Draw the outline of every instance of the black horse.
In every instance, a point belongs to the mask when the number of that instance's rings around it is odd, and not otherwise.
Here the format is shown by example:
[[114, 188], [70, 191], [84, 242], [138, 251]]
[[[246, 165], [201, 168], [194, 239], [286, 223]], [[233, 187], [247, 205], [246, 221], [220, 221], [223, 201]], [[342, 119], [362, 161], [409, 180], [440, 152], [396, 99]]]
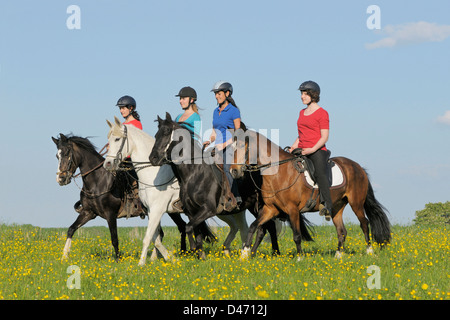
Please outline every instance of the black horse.
[[[158, 124], [158, 131], [155, 137], [156, 141], [149, 158], [152, 165], [161, 165], [170, 163], [180, 183], [180, 198], [186, 213], [190, 220], [186, 227], [186, 232], [197, 229], [198, 225], [207, 219], [218, 214], [228, 214], [230, 213], [219, 209], [220, 199], [223, 194], [221, 176], [215, 173], [216, 164], [203, 161], [203, 154], [201, 146], [192, 138], [188, 129], [173, 121], [169, 113], [166, 113], [166, 119], [157, 118]], [[231, 213], [237, 213], [247, 209], [257, 218], [259, 208], [263, 206], [262, 198], [257, 186], [261, 181], [260, 172], [252, 172], [238, 182], [239, 192], [243, 200], [239, 208]], [[258, 230], [253, 253], [256, 252], [257, 247], [262, 240], [267, 230], [271, 237], [273, 253], [279, 254], [279, 250], [274, 220], [270, 220]], [[172, 152], [176, 154], [181, 145], [180, 138], [177, 142], [174, 138], [175, 131], [185, 139], [191, 139], [181, 144], [188, 147], [182, 158], [188, 161], [180, 161], [171, 157]], [[200, 257], [204, 257], [201, 235], [198, 235], [194, 244], [193, 239], [189, 239], [191, 246], [196, 246]], [[310, 237], [306, 227], [307, 221], [304, 217], [301, 223], [304, 230], [305, 240]]]
[[[124, 178], [125, 172], [120, 172], [114, 175], [103, 167], [104, 158], [96, 150], [95, 146], [86, 138], [75, 136], [66, 136], [60, 133], [60, 139], [52, 137], [52, 139], [58, 148], [57, 157], [59, 161], [57, 177], [57, 181], [61, 186], [69, 184], [78, 167], [83, 181], [83, 186], [80, 193], [80, 199], [75, 206], [75, 208], [79, 215], [75, 221], [69, 228], [67, 234], [67, 238], [63, 254], [63, 258], [67, 258], [70, 250], [72, 237], [76, 230], [89, 221], [99, 216], [103, 218], [107, 221], [109, 228], [116, 259], [119, 257], [119, 244], [117, 232], [117, 221], [123, 205], [125, 191], [127, 187], [128, 180]], [[186, 251], [186, 237], [185, 228], [186, 224], [179, 214], [169, 214], [172, 219], [176, 224], [181, 233], [181, 242], [182, 250]], [[161, 229], [160, 236], [162, 240], [164, 234]]]

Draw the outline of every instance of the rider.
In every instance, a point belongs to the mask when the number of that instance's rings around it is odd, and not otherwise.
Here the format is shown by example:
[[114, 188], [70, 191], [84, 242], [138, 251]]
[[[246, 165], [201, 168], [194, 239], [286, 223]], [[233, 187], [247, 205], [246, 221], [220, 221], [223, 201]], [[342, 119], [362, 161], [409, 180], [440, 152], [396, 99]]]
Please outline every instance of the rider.
[[140, 121], [140, 117], [137, 111], [136, 110], [136, 103], [135, 99], [130, 96], [126, 95], [119, 99], [116, 105], [117, 106], [119, 106], [121, 115], [122, 115], [125, 120], [124, 124], [130, 124], [142, 130], [143, 129], [142, 124]]
[[228, 197], [229, 199], [224, 206], [226, 211], [231, 211], [236, 208], [238, 208], [242, 200], [239, 193], [236, 181], [235, 182], [231, 175], [230, 170], [232, 158], [228, 152], [225, 152], [228, 145], [232, 143], [231, 133], [227, 129], [239, 129], [241, 126], [241, 118], [240, 111], [232, 97], [233, 89], [232, 85], [228, 82], [224, 81], [218, 81], [213, 87], [211, 91], [215, 93], [215, 96], [218, 106], [214, 111], [213, 116], [213, 130], [209, 141], [204, 142], [204, 146], [208, 146], [212, 142], [219, 138], [216, 144], [216, 148], [218, 151], [222, 151], [223, 161], [223, 168], [229, 184], [232, 194], [229, 193]]
[[[123, 210], [127, 217], [138, 215], [142, 217], [145, 216], [139, 196], [138, 184], [137, 183], [138, 178], [132, 164], [131, 158], [127, 157], [121, 165], [127, 173], [125, 174], [127, 185], [125, 198], [126, 200]], [[116, 106], [120, 107], [120, 113], [125, 120], [123, 124], [132, 125], [141, 130], [143, 129], [139, 114], [136, 110], [137, 105], [135, 100], [132, 96], [125, 95], [118, 99]]]
[[190, 86], [181, 88], [179, 92], [175, 97], [179, 97], [180, 105], [184, 112], [178, 115], [175, 120], [177, 122], [182, 122], [182, 125], [188, 129], [191, 133], [191, 135], [195, 140], [199, 141], [200, 137], [201, 129], [201, 119], [198, 110], [198, 106], [196, 105], [197, 95], [196, 91], [192, 88]]
[[300, 90], [302, 103], [308, 107], [301, 109], [297, 123], [298, 131], [298, 137], [290, 148], [290, 152], [297, 148], [302, 148], [302, 155], [306, 156], [313, 162], [315, 169], [315, 177], [319, 188], [321, 203], [320, 208], [320, 215], [325, 215], [326, 220], [330, 221], [332, 210], [332, 202], [330, 192], [330, 186], [327, 174], [327, 163], [329, 155], [325, 144], [328, 140], [329, 136], [329, 116], [327, 111], [322, 108], [317, 104], [320, 100], [320, 87], [315, 81], [306, 81], [301, 84], [298, 90]]
[[[174, 121], [183, 123], [181, 125], [188, 129], [191, 133], [191, 137], [197, 141], [200, 141], [201, 127], [201, 119], [198, 110], [198, 106], [196, 105], [197, 95], [196, 91], [192, 87], [187, 86], [180, 89], [179, 93], [174, 97], [179, 97], [179, 101], [180, 105], [184, 112], [178, 115]], [[174, 209], [180, 212], [183, 212], [182, 203], [179, 197], [172, 205]]]

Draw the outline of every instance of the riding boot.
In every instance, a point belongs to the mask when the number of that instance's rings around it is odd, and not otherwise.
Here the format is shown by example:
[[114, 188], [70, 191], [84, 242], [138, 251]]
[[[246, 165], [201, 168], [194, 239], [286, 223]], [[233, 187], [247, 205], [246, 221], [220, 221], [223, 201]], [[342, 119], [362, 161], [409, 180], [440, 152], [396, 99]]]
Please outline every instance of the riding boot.
[[237, 190], [237, 186], [236, 183], [229, 172], [230, 171], [226, 171], [225, 175], [226, 175], [228, 183], [227, 184], [225, 180], [224, 182], [224, 187], [226, 192], [225, 194], [226, 200], [224, 204], [224, 210], [230, 212], [234, 210], [239, 210], [239, 207], [242, 202], [242, 200]]

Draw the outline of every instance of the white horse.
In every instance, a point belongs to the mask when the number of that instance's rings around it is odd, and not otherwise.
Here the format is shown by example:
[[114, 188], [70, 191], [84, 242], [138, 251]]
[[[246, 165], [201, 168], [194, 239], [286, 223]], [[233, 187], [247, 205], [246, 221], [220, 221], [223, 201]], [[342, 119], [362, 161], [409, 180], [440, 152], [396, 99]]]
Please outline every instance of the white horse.
[[[143, 204], [148, 210], [148, 217], [149, 219], [147, 229], [143, 242], [143, 248], [140, 258], [139, 265], [144, 265], [146, 260], [150, 239], [154, 242], [156, 247], [167, 261], [170, 257], [169, 252], [163, 245], [159, 236], [160, 223], [162, 216], [165, 212], [172, 213], [178, 212], [171, 206], [179, 197], [179, 192], [180, 188], [177, 180], [170, 165], [156, 166], [151, 166], [147, 160], [155, 142], [155, 139], [143, 131], [131, 125], [123, 125], [116, 116], [114, 125], [107, 120], [110, 130], [108, 134], [109, 148], [104, 164], [104, 167], [109, 170], [117, 170], [120, 163], [127, 157], [131, 157], [138, 177], [139, 189], [139, 197]], [[241, 212], [233, 215], [223, 215], [218, 217], [230, 226], [230, 231], [224, 243], [224, 254], [228, 254], [230, 249], [230, 245], [239, 230], [243, 244], [246, 239], [248, 231], [248, 226], [245, 216], [245, 212]], [[154, 254], [151, 258], [155, 258]]]

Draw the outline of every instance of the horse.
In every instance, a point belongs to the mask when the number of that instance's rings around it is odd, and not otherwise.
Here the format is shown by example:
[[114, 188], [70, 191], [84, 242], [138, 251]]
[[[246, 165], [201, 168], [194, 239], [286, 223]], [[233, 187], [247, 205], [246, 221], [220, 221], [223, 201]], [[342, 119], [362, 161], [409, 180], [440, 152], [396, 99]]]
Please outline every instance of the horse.
[[[148, 161], [148, 157], [155, 143], [155, 139], [143, 131], [132, 126], [121, 124], [119, 120], [115, 116], [115, 123], [107, 122], [110, 128], [108, 135], [109, 145], [109, 150], [104, 165], [106, 169], [113, 171], [118, 169], [118, 164], [130, 155], [138, 177], [139, 189], [139, 197], [149, 211], [148, 215], [149, 219], [145, 237], [144, 236], [142, 253], [140, 258], [139, 265], [144, 265], [150, 240], [154, 238], [160, 228], [160, 223], [162, 216], [165, 212], [171, 213], [176, 211], [173, 207], [173, 203], [180, 198], [179, 194], [180, 190], [179, 183], [169, 165], [161, 166], [152, 166]], [[225, 249], [225, 253], [229, 252], [231, 243], [240, 229], [242, 239], [246, 238], [248, 227], [245, 216], [243, 214], [232, 217], [219, 217], [230, 226], [230, 231], [223, 245]], [[208, 236], [214, 239], [215, 237], [209, 230], [204, 220], [197, 231], [203, 237]], [[167, 250], [164, 248], [158, 249], [167, 261], [169, 257]], [[191, 230], [185, 233], [192, 234]], [[187, 238], [191, 239], [192, 235]]]
[[[249, 228], [249, 232], [241, 258], [247, 258], [249, 253], [253, 234], [258, 226], [284, 212], [288, 214], [297, 250], [298, 259], [301, 259], [301, 232], [299, 220], [303, 212], [312, 212], [319, 211], [320, 204], [319, 195], [307, 185], [305, 178], [305, 167], [299, 162], [301, 158], [283, 150], [263, 135], [251, 130], [243, 133], [236, 131], [234, 136], [236, 147], [234, 154], [234, 163], [230, 168], [233, 178], [242, 178], [247, 171], [257, 171], [272, 170], [272, 172], [262, 175], [262, 183], [261, 190], [264, 201], [264, 207], [259, 211], [259, 215]], [[330, 190], [333, 203], [332, 212], [332, 219], [337, 231], [338, 243], [336, 257], [341, 257], [344, 251], [344, 244], [347, 233], [342, 218], [345, 206], [349, 204], [357, 217], [364, 235], [367, 246], [365, 251], [371, 255], [373, 251], [369, 235], [369, 224], [372, 232], [372, 240], [382, 246], [391, 240], [391, 230], [390, 223], [386, 214], [386, 208], [380, 204], [376, 198], [367, 173], [357, 162], [344, 157], [335, 157], [330, 159], [341, 168], [344, 182], [339, 186]]]
[[[127, 186], [126, 180], [119, 177], [115, 176], [103, 168], [104, 157], [96, 151], [95, 147], [88, 139], [77, 136], [67, 136], [60, 133], [59, 139], [52, 137], [53, 141], [57, 147], [58, 170], [56, 180], [62, 186], [69, 184], [74, 176], [75, 171], [79, 168], [83, 183], [83, 186], [80, 193], [80, 200], [75, 205], [75, 209], [79, 214], [76, 220], [68, 229], [66, 243], [63, 252], [62, 259], [67, 259], [70, 251], [73, 234], [78, 229], [89, 221], [99, 216], [103, 218], [107, 221], [111, 237], [111, 241], [115, 251], [115, 255], [116, 261], [119, 257], [119, 244], [117, 232], [117, 219], [122, 218], [120, 215], [120, 210], [123, 205], [123, 196]], [[183, 231], [181, 238], [185, 243], [185, 238], [184, 229], [186, 224], [179, 215], [171, 215], [171, 217], [177, 225], [179, 229]], [[160, 237], [158, 241], [162, 241], [163, 233], [161, 229]], [[156, 252], [154, 249], [152, 257], [156, 257]]]
[[[222, 217], [227, 212], [220, 205], [220, 199], [223, 193], [222, 187], [221, 174], [216, 175], [215, 170], [216, 164], [204, 159], [202, 147], [191, 135], [189, 130], [177, 122], [173, 121], [169, 113], [166, 113], [166, 120], [157, 117], [158, 125], [158, 130], [155, 136], [156, 140], [149, 158], [152, 165], [158, 166], [170, 164], [180, 183], [180, 197], [190, 221], [186, 227], [186, 231], [195, 230], [202, 221], [214, 216]], [[248, 181], [239, 185], [239, 191], [243, 201], [239, 208], [230, 213], [243, 214], [247, 208], [255, 217], [261, 205], [259, 192], [256, 188]], [[257, 241], [261, 242], [267, 228], [270, 234], [274, 253], [279, 253], [276, 230], [274, 221], [268, 221], [262, 229], [258, 229]], [[195, 246], [198, 251], [199, 258], [205, 257], [202, 247], [201, 237], [197, 237], [195, 242], [190, 238], [191, 246]], [[179, 150], [183, 152], [183, 159], [178, 158]], [[182, 141], [175, 139], [175, 135], [182, 137]]]

